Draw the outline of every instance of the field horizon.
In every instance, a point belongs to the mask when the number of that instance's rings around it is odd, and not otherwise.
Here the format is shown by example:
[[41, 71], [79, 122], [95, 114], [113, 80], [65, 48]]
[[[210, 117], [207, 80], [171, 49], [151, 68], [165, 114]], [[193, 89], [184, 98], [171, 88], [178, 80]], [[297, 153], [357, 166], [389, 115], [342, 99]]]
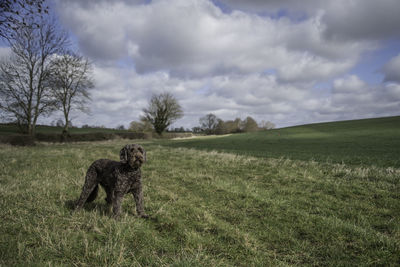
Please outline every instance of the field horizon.
[[[355, 122], [353, 123], [368, 122], [375, 120], [383, 120], [392, 119], [396, 120], [400, 118], [400, 116], [386, 116], [384, 117], [370, 117], [366, 118], [345, 120], [331, 121], [324, 121], [309, 123], [294, 125], [287, 126], [271, 129], [269, 130], [276, 130], [289, 129], [299, 127], [314, 126], [330, 124], [343, 123], [345, 124]], [[119, 129], [115, 128], [103, 127], [92, 126], [86, 127], [72, 126], [68, 129], [73, 133], [81, 133], [106, 132], [122, 132], [129, 131], [129, 129]], [[61, 126], [56, 126], [43, 124], [36, 125], [38, 133], [61, 133], [64, 128]], [[13, 123], [0, 123], [0, 134], [13, 134], [18, 133], [18, 127]]]

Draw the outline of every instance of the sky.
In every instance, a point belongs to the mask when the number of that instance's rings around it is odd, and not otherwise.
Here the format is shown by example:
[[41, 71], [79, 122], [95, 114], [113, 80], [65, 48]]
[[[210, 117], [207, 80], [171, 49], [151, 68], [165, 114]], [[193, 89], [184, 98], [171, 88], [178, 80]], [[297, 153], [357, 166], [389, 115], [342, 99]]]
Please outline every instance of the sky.
[[172, 126], [190, 128], [199, 125], [199, 118], [209, 113], [213, 113], [223, 120], [228, 120], [250, 116], [259, 121], [271, 121], [278, 127], [320, 122], [400, 115], [400, 7], [400, 1], [396, 0], [179, 0], [56, 0], [51, 8], [63, 27], [69, 32], [74, 46], [92, 62], [95, 87], [91, 91], [90, 115], [75, 112], [72, 117], [73, 125], [103, 125], [107, 127], [128, 126], [131, 121], [138, 120], [153, 94], [168, 92], [174, 95], [182, 107], [185, 115]]

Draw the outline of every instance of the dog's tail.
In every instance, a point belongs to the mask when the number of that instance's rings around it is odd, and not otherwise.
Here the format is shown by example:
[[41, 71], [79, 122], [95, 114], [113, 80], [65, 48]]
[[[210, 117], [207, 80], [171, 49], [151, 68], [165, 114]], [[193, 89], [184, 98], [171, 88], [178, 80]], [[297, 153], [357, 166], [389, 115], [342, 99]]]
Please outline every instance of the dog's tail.
[[88, 203], [91, 202], [95, 200], [98, 194], [98, 186], [97, 184], [89, 196], [86, 202]]

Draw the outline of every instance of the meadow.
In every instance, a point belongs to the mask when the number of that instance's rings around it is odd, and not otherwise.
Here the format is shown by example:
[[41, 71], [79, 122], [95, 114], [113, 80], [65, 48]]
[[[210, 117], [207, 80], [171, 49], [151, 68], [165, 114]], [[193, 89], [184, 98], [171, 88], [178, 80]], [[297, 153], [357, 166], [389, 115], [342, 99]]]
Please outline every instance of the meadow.
[[266, 158], [286, 158], [300, 160], [336, 163], [341, 163], [358, 166], [367, 166], [393, 167], [400, 168], [400, 116], [392, 117], [346, 121], [312, 124], [246, 134], [237, 134], [222, 138], [203, 138], [166, 143], [167, 146], [192, 148], [210, 151], [215, 150], [230, 153]]
[[395, 266], [400, 265], [400, 184], [399, 151], [391, 147], [397, 145], [400, 132], [396, 122], [399, 118], [386, 118], [378, 120], [353, 122], [353, 134], [350, 127], [345, 125], [340, 129], [341, 123], [303, 126], [249, 134], [176, 140], [136, 140], [147, 149], [148, 162], [142, 167], [143, 174], [145, 210], [152, 217], [148, 220], [135, 217], [133, 198], [128, 195], [124, 198], [122, 219], [115, 221], [107, 215], [103, 190], [95, 202], [86, 205], [82, 211], [72, 213], [73, 203], [79, 196], [87, 168], [96, 158], [118, 159], [118, 153], [127, 140], [62, 144], [39, 143], [34, 147], [16, 147], [0, 144], [0, 237], [0, 266], [11, 266], [229, 266], [291, 266], [295, 265], [366, 266], [370, 265]]

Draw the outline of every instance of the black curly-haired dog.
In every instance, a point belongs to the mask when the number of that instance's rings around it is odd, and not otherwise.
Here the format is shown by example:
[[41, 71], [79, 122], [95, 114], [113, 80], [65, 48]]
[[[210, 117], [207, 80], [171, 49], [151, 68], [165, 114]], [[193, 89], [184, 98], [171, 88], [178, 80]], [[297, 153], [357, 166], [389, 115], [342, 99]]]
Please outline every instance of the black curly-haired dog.
[[146, 218], [149, 216], [144, 213], [141, 176], [141, 172], [140, 168], [142, 164], [146, 162], [146, 153], [142, 146], [135, 144], [129, 144], [122, 148], [120, 152], [120, 162], [107, 159], [99, 159], [92, 163], [87, 172], [81, 195], [75, 206], [75, 210], [81, 209], [86, 202], [91, 202], [97, 197], [98, 189], [98, 183], [102, 186], [107, 194], [106, 201], [110, 208], [112, 204], [113, 216], [115, 218], [119, 218], [121, 211], [121, 204], [123, 197], [126, 193], [132, 193], [136, 203], [136, 208], [138, 216]]

